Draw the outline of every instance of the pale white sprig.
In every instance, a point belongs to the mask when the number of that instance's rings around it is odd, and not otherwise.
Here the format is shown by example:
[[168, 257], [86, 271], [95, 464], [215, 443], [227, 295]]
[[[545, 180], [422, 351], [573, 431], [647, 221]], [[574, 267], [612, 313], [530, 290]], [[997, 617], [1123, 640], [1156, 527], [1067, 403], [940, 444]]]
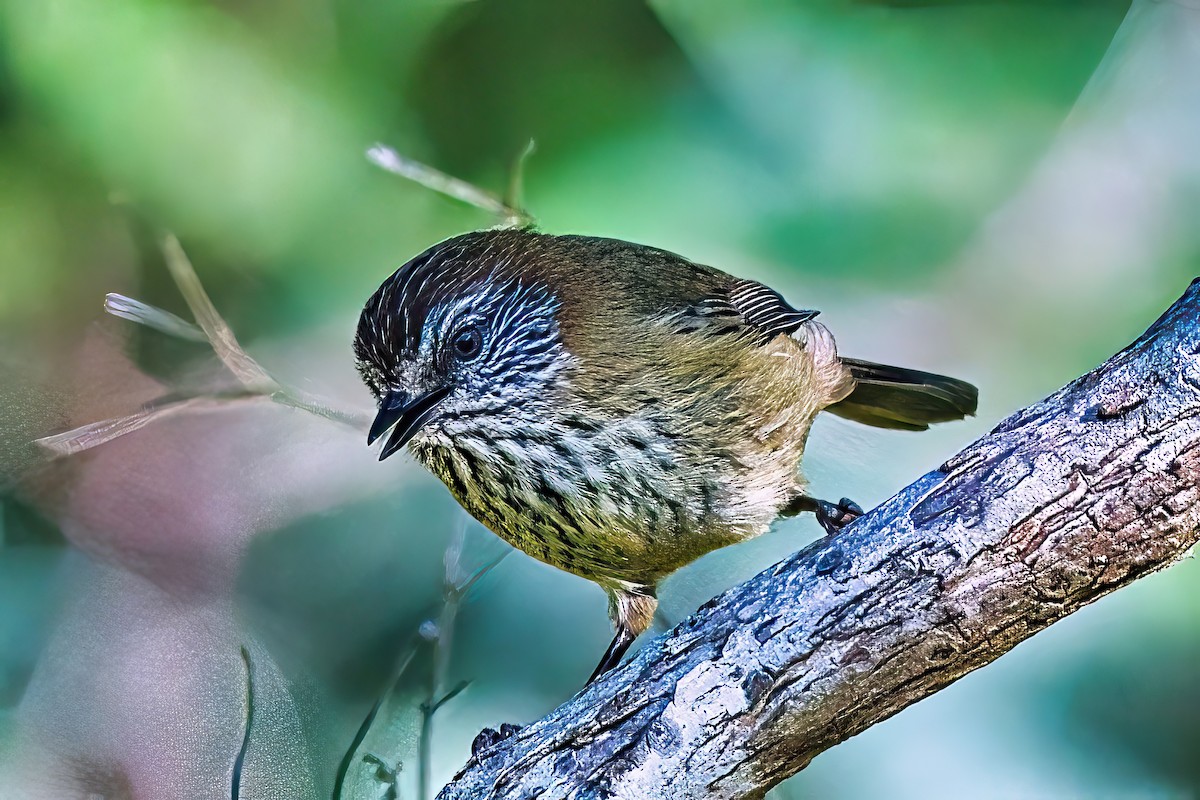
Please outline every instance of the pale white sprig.
[[241, 384], [242, 391], [205, 394], [151, 404], [130, 415], [89, 423], [71, 430], [37, 439], [35, 443], [56, 457], [74, 455], [140, 429], [161, 418], [181, 412], [207, 409], [234, 402], [265, 400], [296, 408], [362, 430], [368, 428], [370, 417], [365, 412], [341, 409], [322, 398], [278, 382], [241, 346], [229, 325], [218, 312], [176, 237], [167, 233], [161, 245], [170, 274], [196, 320], [192, 323], [156, 306], [116, 293], [105, 295], [104, 310], [108, 313], [181, 339], [208, 343], [221, 362]]
[[162, 249], [168, 269], [176, 285], [216, 355], [235, 377], [249, 390], [264, 394], [274, 393], [282, 388], [240, 345], [230, 327], [220, 315], [204, 289], [194, 268], [176, 237], [169, 233], [163, 238]]
[[204, 331], [198, 326], [172, 313], [119, 293], [110, 293], [105, 296], [104, 310], [111, 315], [146, 326], [173, 337], [196, 342], [203, 342], [207, 341]]
[[367, 159], [380, 168], [437, 192], [494, 214], [501, 219], [500, 227], [529, 227], [535, 223], [535, 219], [519, 205], [523, 171], [525, 162], [534, 151], [535, 144], [531, 139], [514, 162], [506, 196], [502, 198], [475, 185], [444, 173], [437, 169], [399, 154], [396, 150], [382, 143], [373, 144], [366, 152]]
[[129, 415], [89, 423], [65, 432], [36, 439], [35, 443], [51, 453], [55, 457], [74, 455], [138, 430], [159, 419], [185, 411], [197, 411], [215, 408], [233, 401], [260, 398], [261, 395], [238, 394], [226, 396], [215, 395], [193, 397], [151, 406]]

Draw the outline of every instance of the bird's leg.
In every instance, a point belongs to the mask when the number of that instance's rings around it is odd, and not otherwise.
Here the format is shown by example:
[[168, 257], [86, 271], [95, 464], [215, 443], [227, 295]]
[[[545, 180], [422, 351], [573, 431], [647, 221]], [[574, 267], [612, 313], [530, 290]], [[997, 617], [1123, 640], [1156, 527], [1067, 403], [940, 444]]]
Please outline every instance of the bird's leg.
[[600, 661], [587, 681], [585, 685], [589, 685], [593, 682], [602, 674], [612, 669], [618, 665], [632, 643], [636, 639], [636, 635], [626, 627], [618, 627], [615, 635]]
[[[587, 683], [591, 683], [604, 673], [616, 667], [635, 639], [651, 625], [658, 604], [653, 587], [637, 585], [623, 585], [619, 588], [609, 590], [610, 605], [609, 612], [617, 633]], [[485, 728], [474, 739], [471, 749], [472, 757], [476, 756], [520, 731], [522, 726], [506, 723], [497, 729]]]
[[616, 633], [606, 652], [586, 683], [591, 683], [604, 673], [616, 667], [636, 638], [650, 626], [657, 606], [657, 601], [653, 587], [643, 586], [632, 586], [609, 590], [610, 606], [609, 611]]
[[848, 524], [864, 514], [863, 508], [848, 498], [843, 497], [836, 505], [832, 503], [805, 495], [799, 495], [783, 509], [780, 516], [792, 516], [805, 512], [813, 512], [818, 522], [828, 535], [832, 536]]
[[[615, 635], [599, 663], [585, 684], [589, 685], [601, 675], [617, 666], [626, 652], [638, 635], [625, 625], [617, 623]], [[473, 740], [471, 752], [474, 756], [518, 732], [522, 726], [505, 723], [497, 729], [485, 728]]]

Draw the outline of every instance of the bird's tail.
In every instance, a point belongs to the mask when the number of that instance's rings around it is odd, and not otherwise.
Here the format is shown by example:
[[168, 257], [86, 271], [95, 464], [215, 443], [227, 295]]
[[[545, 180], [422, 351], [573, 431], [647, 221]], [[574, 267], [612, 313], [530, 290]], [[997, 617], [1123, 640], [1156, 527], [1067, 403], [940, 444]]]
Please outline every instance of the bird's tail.
[[917, 431], [929, 429], [929, 424], [957, 420], [976, 413], [979, 392], [975, 386], [960, 380], [941, 375], [853, 359], [843, 358], [842, 362], [850, 371], [857, 384], [849, 395], [826, 410], [841, 417], [875, 427]]

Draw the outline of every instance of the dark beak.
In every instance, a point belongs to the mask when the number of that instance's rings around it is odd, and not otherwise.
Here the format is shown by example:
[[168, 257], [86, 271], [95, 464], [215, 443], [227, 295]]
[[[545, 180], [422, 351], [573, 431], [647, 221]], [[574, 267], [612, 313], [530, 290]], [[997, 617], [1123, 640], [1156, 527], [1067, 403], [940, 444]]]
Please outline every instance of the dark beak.
[[390, 392], [382, 399], [379, 411], [369, 432], [367, 443], [372, 444], [391, 429], [392, 433], [380, 453], [379, 460], [384, 460], [400, 449], [433, 417], [437, 406], [450, 392], [450, 387], [440, 387], [410, 400], [408, 393], [398, 390]]

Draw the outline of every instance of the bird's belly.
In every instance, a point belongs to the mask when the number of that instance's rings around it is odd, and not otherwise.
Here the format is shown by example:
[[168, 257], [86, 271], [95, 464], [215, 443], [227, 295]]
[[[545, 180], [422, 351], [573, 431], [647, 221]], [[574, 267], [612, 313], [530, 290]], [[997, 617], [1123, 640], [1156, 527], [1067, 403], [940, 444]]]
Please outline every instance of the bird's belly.
[[479, 521], [515, 547], [544, 562], [600, 583], [613, 580], [650, 584], [710, 551], [761, 533], [776, 516], [793, 482], [797, 465], [780, 462], [769, 491], [760, 486], [765, 480], [739, 480], [728, 465], [715, 460], [695, 464], [653, 437], [610, 437], [603, 441], [573, 439], [570, 434], [523, 441], [494, 437], [486, 441], [457, 436], [451, 446], [414, 448], [414, 454], [444, 482], [461, 505]]

